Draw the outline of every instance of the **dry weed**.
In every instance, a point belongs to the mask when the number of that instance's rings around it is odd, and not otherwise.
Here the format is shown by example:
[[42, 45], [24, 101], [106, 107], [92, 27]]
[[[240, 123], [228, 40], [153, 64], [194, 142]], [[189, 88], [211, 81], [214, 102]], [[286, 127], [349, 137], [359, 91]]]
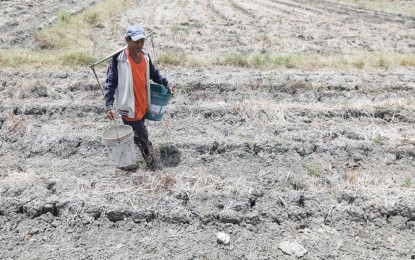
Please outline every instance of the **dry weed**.
[[352, 187], [362, 189], [371, 187], [374, 188], [382, 187], [393, 186], [392, 180], [389, 178], [384, 174], [380, 173], [376, 175], [365, 170], [361, 169], [353, 169], [348, 171], [344, 174], [344, 178], [348, 183], [352, 185]]
[[21, 132], [24, 128], [24, 121], [23, 117], [15, 115], [13, 112], [9, 112], [7, 115], [7, 119], [5, 123], [8, 132], [12, 133], [16, 133]]
[[204, 191], [210, 191], [215, 190], [222, 186], [222, 182], [216, 177], [210, 174], [209, 174], [202, 170], [195, 169], [195, 171], [191, 172], [186, 172], [180, 173], [176, 175], [176, 179], [175, 190], [180, 191], [185, 191], [188, 195], [190, 199], [194, 194], [203, 192]]
[[160, 181], [159, 190], [163, 191], [164, 190], [169, 190], [174, 186], [176, 182], [176, 178], [174, 174], [170, 173], [165, 173], [167, 174], [162, 175], [160, 179]]
[[1, 171], [0, 172], [0, 180], [1, 178], [5, 178], [9, 176], [10, 176], [11, 172], [11, 170], [9, 169], [5, 169]]

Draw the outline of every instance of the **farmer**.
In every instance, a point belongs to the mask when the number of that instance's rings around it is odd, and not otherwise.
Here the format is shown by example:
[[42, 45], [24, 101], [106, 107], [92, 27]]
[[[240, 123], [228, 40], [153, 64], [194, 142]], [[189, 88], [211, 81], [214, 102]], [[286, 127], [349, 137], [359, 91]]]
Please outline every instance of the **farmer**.
[[[150, 79], [154, 82], [165, 86], [169, 89], [171, 93], [174, 93], [173, 86], [155, 67], [152, 63], [148, 52], [143, 48], [146, 37], [143, 27], [130, 25], [127, 29], [125, 36], [125, 40], [128, 48], [113, 56], [110, 61], [105, 84], [106, 110], [106, 115], [109, 120], [115, 120], [118, 111], [122, 116], [123, 123], [132, 127], [134, 132], [134, 142], [139, 148], [149, 168], [153, 170], [157, 170], [161, 169], [161, 163], [156, 159], [152, 145], [148, 137], [148, 132], [145, 125], [145, 115], [148, 110], [148, 102], [150, 83]], [[114, 100], [117, 107], [117, 112], [114, 108]]]

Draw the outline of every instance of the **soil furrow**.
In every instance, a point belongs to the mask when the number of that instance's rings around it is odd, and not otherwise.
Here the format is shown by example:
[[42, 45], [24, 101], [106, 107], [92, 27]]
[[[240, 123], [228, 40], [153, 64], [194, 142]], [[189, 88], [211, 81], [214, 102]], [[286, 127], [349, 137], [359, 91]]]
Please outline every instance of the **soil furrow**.
[[[76, 2], [51, 0], [38, 2], [18, 0], [2, 1], [0, 46], [4, 49], [18, 48], [15, 52], [0, 52], [3, 67], [0, 71], [0, 246], [4, 259], [364, 259], [413, 259], [415, 220], [414, 176], [415, 160], [415, 114], [414, 104], [415, 78], [413, 62], [415, 20], [413, 16], [372, 10], [368, 1], [368, 8], [326, 0], [289, 0], [127, 1], [128, 8], [115, 10], [109, 23], [102, 21], [96, 9], [91, 9], [87, 20], [66, 19], [101, 1]], [[91, 55], [103, 57], [125, 45], [124, 39], [125, 27], [130, 23], [143, 25], [148, 33], [153, 32], [157, 50], [152, 50], [150, 39], [145, 42], [153, 61], [176, 87], [176, 94], [160, 122], [146, 121], [149, 137], [164, 168], [157, 171], [150, 170], [138, 149], [136, 159], [131, 167], [116, 168], [102, 139], [103, 131], [121, 121], [111, 122], [105, 118], [103, 98], [95, 78], [87, 66], [77, 66]], [[50, 28], [59, 23], [57, 31], [70, 45], [41, 50], [33, 38], [40, 28]], [[90, 28], [91, 32], [81, 39], [85, 47], [79, 48], [72, 28]], [[411, 8], [409, 1], [388, 2], [390, 9]], [[99, 82], [105, 83], [106, 71], [104, 64], [96, 67]], [[51, 64], [56, 57], [70, 57], [61, 64]], [[218, 232], [223, 232], [226, 240], [217, 239]], [[40, 64], [33, 60], [43, 54]], [[287, 244], [300, 250], [294, 252]]]
[[396, 14], [381, 12], [360, 8], [357, 6], [349, 5], [331, 1], [323, 0], [314, 2], [315, 5], [323, 10], [327, 10], [331, 13], [335, 12], [336, 14], [340, 14], [348, 16], [352, 16], [357, 19], [361, 19], [366, 21], [368, 20], [374, 24], [391, 23], [401, 24], [404, 25], [409, 23], [410, 26], [415, 23], [414, 17], [408, 16], [401, 14]]
[[323, 15], [326, 14], [317, 9], [311, 8], [310, 6], [304, 5], [306, 4], [301, 5], [297, 2], [293, 3], [292, 1], [284, 1], [272, 0], [268, 0], [268, 1], [273, 3], [276, 5], [267, 5], [270, 6], [276, 6], [280, 8], [283, 6], [289, 7], [291, 9], [285, 9], [286, 11], [290, 10], [294, 12], [298, 13], [302, 15], [314, 17], [319, 15]]

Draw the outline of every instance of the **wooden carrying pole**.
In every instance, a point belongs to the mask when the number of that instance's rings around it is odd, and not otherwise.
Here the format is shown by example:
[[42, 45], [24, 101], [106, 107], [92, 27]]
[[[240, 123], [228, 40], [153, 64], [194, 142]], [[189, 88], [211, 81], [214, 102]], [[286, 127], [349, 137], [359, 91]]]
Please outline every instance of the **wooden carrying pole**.
[[128, 47], [126, 46], [125, 46], [120, 49], [101, 59], [92, 64], [89, 65], [89, 67], [93, 68], [95, 66], [108, 59], [112, 57], [118, 53], [119, 53]]

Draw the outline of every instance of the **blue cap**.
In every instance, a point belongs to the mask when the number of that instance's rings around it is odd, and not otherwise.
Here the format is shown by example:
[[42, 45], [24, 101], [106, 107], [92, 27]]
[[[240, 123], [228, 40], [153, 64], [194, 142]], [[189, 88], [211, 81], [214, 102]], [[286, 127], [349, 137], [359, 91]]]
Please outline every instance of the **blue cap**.
[[129, 25], [126, 32], [126, 36], [130, 36], [133, 41], [137, 41], [141, 39], [146, 38], [146, 35], [143, 27], [135, 25]]

